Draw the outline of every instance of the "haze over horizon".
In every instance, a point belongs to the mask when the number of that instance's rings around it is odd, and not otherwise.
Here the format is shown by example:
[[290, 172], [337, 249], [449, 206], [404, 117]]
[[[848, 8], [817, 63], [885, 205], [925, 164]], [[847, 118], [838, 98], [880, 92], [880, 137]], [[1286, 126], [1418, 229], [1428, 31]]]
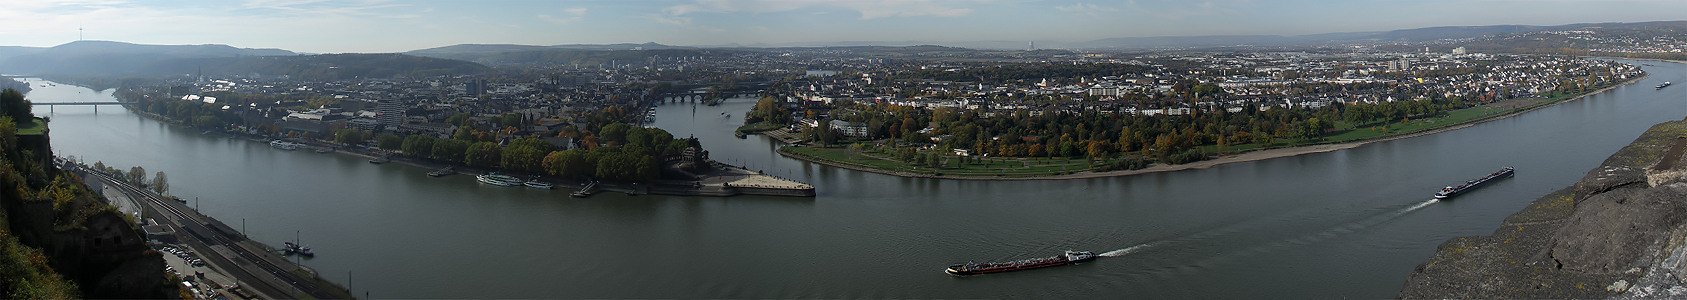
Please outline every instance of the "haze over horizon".
[[1687, 1], [1671, 0], [1360, 1], [1150, 0], [1103, 1], [923, 0], [825, 1], [817, 0], [562, 1], [404, 1], [248, 0], [240, 2], [97, 0], [48, 0], [5, 4], [0, 19], [11, 21], [0, 29], [1, 45], [48, 47], [83, 39], [153, 44], [222, 44], [250, 48], [276, 48], [315, 53], [398, 52], [458, 44], [593, 44], [653, 42], [674, 45], [699, 45], [817, 43], [849, 41], [916, 41], [934, 43], [981, 41], [1045, 41], [1072, 42], [1121, 37], [1222, 35], [1288, 35], [1391, 30], [1441, 26], [1524, 25], [1681, 20]]

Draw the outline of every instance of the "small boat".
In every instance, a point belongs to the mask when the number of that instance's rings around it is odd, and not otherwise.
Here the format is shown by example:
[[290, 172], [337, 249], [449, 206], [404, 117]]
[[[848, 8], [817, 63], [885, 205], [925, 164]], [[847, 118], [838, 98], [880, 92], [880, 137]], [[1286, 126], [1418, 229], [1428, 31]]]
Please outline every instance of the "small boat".
[[1459, 194], [1476, 188], [1500, 178], [1510, 177], [1514, 175], [1514, 168], [1510, 167], [1505, 167], [1500, 170], [1478, 179], [1468, 181], [1463, 184], [1455, 186], [1449, 186], [1438, 192], [1434, 195], [1434, 199], [1441, 200], [1449, 199]]
[[290, 151], [299, 149], [305, 146], [304, 144], [300, 143], [283, 140], [274, 140], [269, 143], [271, 146], [277, 149], [286, 150]]
[[300, 247], [296, 244], [292, 242], [284, 242], [284, 246], [282, 250], [283, 255], [290, 255], [298, 252]]
[[523, 185], [525, 182], [516, 177], [492, 173], [487, 173], [489, 174], [480, 175], [476, 177], [478, 181], [482, 183], [500, 186], [510, 187]]
[[428, 173], [428, 176], [433, 177], [440, 177], [455, 174], [456, 172], [452, 167], [448, 166], [441, 169]]
[[554, 189], [554, 184], [546, 182], [541, 181], [537, 179], [532, 180], [524, 181], [523, 185], [531, 188], [544, 189]]
[[955, 264], [945, 270], [946, 273], [957, 276], [962, 276], [1004, 272], [1024, 270], [1073, 264], [1093, 260], [1098, 256], [1092, 252], [1088, 251], [1067, 251], [1061, 255], [1050, 257], [1026, 259], [1022, 260], [1007, 262], [977, 263]]
[[1667, 81], [1657, 86], [1656, 85], [1655, 89], [1662, 89], [1672, 85], [1672, 83]]
[[379, 156], [371, 159], [370, 158], [369, 163], [376, 164], [382, 164], [388, 162], [390, 162], [391, 159], [387, 156], [383, 155], [384, 156]]
[[299, 247], [298, 252], [298, 254], [304, 257], [314, 257], [314, 254], [309, 247]]

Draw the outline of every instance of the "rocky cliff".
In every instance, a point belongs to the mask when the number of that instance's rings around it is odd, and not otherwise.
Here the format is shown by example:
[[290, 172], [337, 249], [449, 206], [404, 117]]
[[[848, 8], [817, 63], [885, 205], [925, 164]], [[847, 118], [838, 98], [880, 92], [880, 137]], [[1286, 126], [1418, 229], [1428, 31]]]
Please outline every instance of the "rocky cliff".
[[[53, 158], [48, 135], [47, 120], [30, 116], [25, 109], [22, 114], [0, 114], [0, 153], [0, 298], [41, 299], [77, 298], [164, 298], [178, 295], [174, 282], [167, 280], [161, 254], [147, 246], [135, 220], [119, 212], [86, 187], [77, 176], [59, 169]], [[28, 109], [20, 93], [0, 93], [0, 107]], [[22, 122], [13, 122], [13, 115], [29, 117]]]
[[1418, 267], [1408, 277], [1399, 297], [1406, 298], [1653, 298], [1687, 298], [1687, 267], [1681, 263], [1687, 255], [1687, 225], [1687, 163], [1687, 137], [1687, 120], [1656, 124], [1630, 145], [1618, 151], [1574, 185], [1539, 198], [1523, 210], [1511, 216], [1491, 235], [1455, 238], [1443, 244], [1432, 258]]

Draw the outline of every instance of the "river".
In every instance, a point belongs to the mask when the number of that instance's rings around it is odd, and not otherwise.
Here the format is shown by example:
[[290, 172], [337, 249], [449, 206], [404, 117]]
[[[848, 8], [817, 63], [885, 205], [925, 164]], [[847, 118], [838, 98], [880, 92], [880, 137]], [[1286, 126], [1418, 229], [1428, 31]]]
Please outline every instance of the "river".
[[[1054, 181], [977, 181], [904, 178], [833, 168], [780, 157], [765, 137], [735, 138], [731, 134], [754, 99], [733, 99], [719, 106], [661, 105], [655, 125], [681, 136], [698, 136], [716, 159], [815, 184], [820, 195], [814, 198], [625, 196], [609, 192], [583, 199], [568, 197], [568, 192], [484, 186], [465, 176], [430, 178], [423, 169], [394, 164], [374, 165], [355, 157], [273, 149], [262, 143], [215, 137], [145, 119], [119, 108], [37, 107], [36, 113], [51, 116], [52, 141], [57, 153], [124, 167], [136, 165], [168, 173], [173, 193], [260, 241], [276, 244], [299, 237], [319, 254], [303, 263], [361, 295], [383, 298], [1026, 298], [1385, 298], [1395, 296], [1407, 274], [1450, 237], [1489, 234], [1503, 218], [1540, 196], [1570, 184], [1652, 124], [1687, 116], [1687, 87], [1651, 88], [1662, 81], [1687, 82], [1687, 65], [1647, 61], [1650, 78], [1588, 98], [1445, 133], [1377, 143], [1346, 150], [1183, 171], [1123, 177]], [[961, 278], [941, 273], [951, 263], [1048, 256], [1067, 249], [1107, 252], [1112, 256], [1075, 266]], [[1486, 174], [1504, 166], [1516, 166], [1517, 176], [1447, 202], [1427, 202], [1440, 187]], [[111, 101], [110, 94], [62, 84], [44, 87], [27, 95], [36, 102]]]

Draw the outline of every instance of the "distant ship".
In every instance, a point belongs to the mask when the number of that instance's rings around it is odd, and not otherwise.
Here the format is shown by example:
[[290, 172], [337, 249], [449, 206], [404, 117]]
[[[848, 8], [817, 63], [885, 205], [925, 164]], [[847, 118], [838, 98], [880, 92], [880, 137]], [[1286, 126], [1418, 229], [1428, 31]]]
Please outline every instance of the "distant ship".
[[1667, 81], [1657, 86], [1656, 85], [1655, 89], [1662, 89], [1672, 85], [1672, 83]]
[[1510, 167], [1505, 167], [1500, 170], [1478, 179], [1468, 181], [1463, 184], [1455, 186], [1449, 186], [1434, 195], [1434, 199], [1448, 199], [1459, 194], [1476, 188], [1500, 178], [1509, 177], [1514, 175], [1514, 168]]
[[491, 174], [480, 175], [476, 177], [478, 181], [482, 183], [508, 187], [519, 186], [524, 185], [524, 181], [512, 176], [490, 173]]
[[1066, 265], [1093, 260], [1098, 256], [1089, 251], [1067, 251], [1061, 255], [1050, 257], [1028, 259], [1008, 262], [975, 263], [957, 264], [951, 266], [944, 271], [952, 275], [961, 276], [1005, 272]]

